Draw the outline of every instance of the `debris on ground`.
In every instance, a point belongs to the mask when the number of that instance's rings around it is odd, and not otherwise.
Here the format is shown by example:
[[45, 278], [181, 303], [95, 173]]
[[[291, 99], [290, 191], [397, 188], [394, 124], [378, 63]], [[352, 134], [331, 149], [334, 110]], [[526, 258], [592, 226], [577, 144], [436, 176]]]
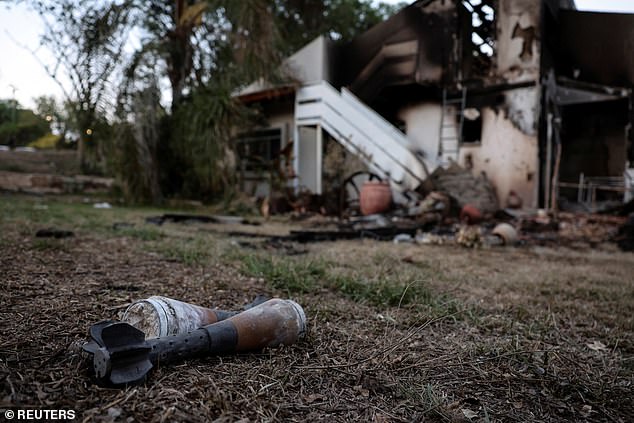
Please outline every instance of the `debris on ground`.
[[93, 207], [97, 209], [111, 209], [112, 207], [112, 205], [110, 203], [106, 202], [101, 202], [93, 204]]
[[259, 225], [260, 223], [255, 221], [251, 221], [243, 217], [237, 216], [211, 215], [178, 214], [176, 213], [167, 213], [160, 216], [152, 216], [145, 219], [146, 223], [155, 224], [159, 226], [163, 225], [165, 222], [178, 223], [203, 223], [226, 224], [238, 224]]
[[[264, 236], [264, 241], [260, 242], [254, 242], [237, 239], [232, 240], [232, 244], [242, 248], [254, 250], [265, 250], [279, 252], [289, 256], [295, 256], [307, 254], [308, 250], [304, 248], [298, 248], [295, 242], [287, 240], [287, 237], [274, 237]], [[253, 234], [246, 233], [232, 232], [233, 235], [239, 237], [254, 237]]]
[[[510, 191], [507, 208], [500, 209], [493, 187], [484, 175], [476, 176], [455, 163], [451, 163], [448, 168], [438, 167], [420, 188], [428, 193], [418, 192], [405, 203], [394, 204], [388, 209], [384, 200], [380, 208], [383, 212], [369, 213], [370, 208], [365, 206], [363, 215], [341, 211], [342, 218], [326, 221], [323, 215], [312, 213], [294, 213], [295, 220], [302, 220], [307, 224], [316, 218], [316, 227], [290, 231], [286, 240], [302, 243], [366, 238], [404, 243], [435, 244], [456, 244], [471, 248], [478, 247], [519, 246], [569, 246], [574, 248], [595, 247], [616, 242], [621, 249], [629, 248], [625, 213], [634, 207], [632, 201], [607, 211], [602, 214], [592, 213], [551, 212], [544, 209], [531, 210], [523, 207], [521, 199], [514, 190]], [[372, 179], [363, 185], [374, 200], [391, 197], [373, 192], [389, 189], [389, 185]]]
[[396, 244], [403, 243], [410, 243], [414, 242], [414, 238], [409, 234], [403, 233], [399, 233], [393, 238], [393, 242]]
[[478, 226], [465, 225], [460, 227], [456, 235], [456, 243], [463, 246], [468, 248], [472, 248], [477, 247], [482, 245], [482, 238], [483, 236], [482, 229]]
[[460, 212], [460, 221], [469, 224], [477, 224], [481, 222], [484, 217], [481, 211], [475, 206], [471, 204], [465, 204], [462, 208]]
[[477, 177], [473, 175], [471, 171], [462, 167], [453, 162], [448, 168], [439, 167], [430, 175], [430, 179], [435, 189], [444, 193], [455, 199], [460, 209], [468, 204], [474, 207], [484, 214], [496, 212], [499, 208], [497, 199], [494, 188], [484, 174]]
[[416, 205], [407, 209], [406, 215], [413, 218], [422, 223], [432, 223], [439, 224], [451, 213], [452, 207], [452, 202], [450, 197], [442, 192], [432, 191], [419, 203]]
[[[349, 218], [342, 221], [311, 218], [304, 223], [317, 222], [311, 228], [290, 230], [287, 236], [263, 237], [269, 240], [262, 244], [255, 244], [244, 241], [235, 241], [241, 246], [248, 248], [277, 248], [275, 243], [286, 249], [287, 244], [359, 239], [371, 239], [401, 243], [436, 244], [456, 244], [471, 248], [478, 247], [521, 246], [569, 246], [575, 248], [592, 247], [616, 242], [625, 252], [631, 237], [625, 217], [594, 214], [559, 212], [556, 217], [544, 210], [515, 210], [505, 209], [494, 214], [481, 215], [477, 209], [465, 205], [457, 217], [454, 213], [444, 214], [445, 201], [434, 202], [426, 200], [428, 204], [444, 204], [435, 211], [420, 211], [430, 209], [418, 207], [414, 212], [410, 209], [393, 211], [388, 214], [376, 214]], [[230, 232], [237, 237], [251, 237], [256, 236], [248, 233]]]
[[517, 230], [511, 225], [507, 223], [498, 223], [492, 231], [492, 234], [498, 236], [502, 241], [504, 245], [514, 245], [518, 242], [518, 237]]
[[41, 229], [36, 232], [35, 236], [38, 238], [56, 238], [56, 239], [72, 237], [74, 236], [74, 232], [67, 230], [63, 230], [55, 228], [44, 228], [46, 229]]

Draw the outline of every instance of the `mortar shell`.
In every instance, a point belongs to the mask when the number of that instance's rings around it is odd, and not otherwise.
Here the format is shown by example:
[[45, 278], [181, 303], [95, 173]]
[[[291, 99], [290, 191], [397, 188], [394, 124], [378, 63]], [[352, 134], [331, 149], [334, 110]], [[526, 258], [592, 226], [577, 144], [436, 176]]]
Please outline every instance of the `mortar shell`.
[[122, 321], [130, 324], [143, 331], [148, 339], [184, 333], [211, 324], [235, 314], [207, 308], [160, 296], [152, 296], [152, 297], [132, 303], [123, 314]]

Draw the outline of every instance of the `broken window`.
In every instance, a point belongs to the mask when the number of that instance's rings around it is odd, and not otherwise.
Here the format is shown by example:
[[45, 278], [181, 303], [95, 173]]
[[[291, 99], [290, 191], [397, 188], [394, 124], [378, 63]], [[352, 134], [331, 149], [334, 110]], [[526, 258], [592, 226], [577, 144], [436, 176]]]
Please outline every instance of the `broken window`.
[[462, 132], [461, 136], [462, 143], [478, 143], [481, 141], [482, 129], [482, 116], [480, 110], [473, 108], [467, 108], [463, 111]]
[[464, 58], [467, 65], [465, 71], [467, 76], [476, 76], [485, 74], [493, 63], [493, 58], [496, 48], [496, 2], [493, 0], [463, 0], [461, 3], [463, 8], [462, 19], [466, 21], [462, 26], [464, 31], [463, 38]]
[[282, 133], [281, 128], [272, 128], [268, 129], [263, 129], [240, 135], [237, 140], [237, 150], [242, 169], [246, 171], [258, 171], [270, 169], [271, 162], [278, 157], [281, 146]]

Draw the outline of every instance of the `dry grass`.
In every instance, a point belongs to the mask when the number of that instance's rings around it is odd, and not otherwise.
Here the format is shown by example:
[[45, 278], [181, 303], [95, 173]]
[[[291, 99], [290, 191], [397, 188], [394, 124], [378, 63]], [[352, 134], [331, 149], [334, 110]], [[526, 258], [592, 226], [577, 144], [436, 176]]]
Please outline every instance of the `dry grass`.
[[[363, 241], [348, 241], [298, 245], [228, 235], [236, 226], [166, 224], [160, 227], [144, 224], [144, 218], [162, 211], [147, 209], [96, 210], [86, 203], [18, 196], [1, 196], [0, 201], [1, 264], [0, 309], [0, 376], [3, 380], [0, 407], [75, 409], [81, 421], [351, 421], [634, 421], [634, 255], [608, 251], [580, 251], [531, 248], [470, 250], [449, 246], [421, 246]], [[308, 338], [291, 347], [254, 354], [193, 360], [155, 370], [146, 384], [122, 390], [101, 389], [91, 383], [77, 348], [92, 323], [115, 316], [127, 303], [152, 295], [164, 295], [209, 306], [238, 308], [259, 293], [292, 297], [304, 305], [311, 326]], [[34, 231], [48, 225], [75, 231], [75, 237], [57, 240], [35, 239]], [[285, 226], [279, 222], [271, 226], [237, 228], [244, 231], [282, 233]], [[112, 229], [116, 221], [135, 224]]]

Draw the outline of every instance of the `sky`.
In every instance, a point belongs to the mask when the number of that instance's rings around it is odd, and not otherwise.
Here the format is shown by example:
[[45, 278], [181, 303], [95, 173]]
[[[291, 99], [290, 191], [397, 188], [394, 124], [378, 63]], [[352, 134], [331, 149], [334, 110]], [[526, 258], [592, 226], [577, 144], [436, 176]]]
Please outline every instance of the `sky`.
[[[48, 76], [40, 62], [50, 62], [52, 56], [45, 49], [38, 48], [40, 31], [39, 18], [36, 14], [29, 12], [23, 4], [11, 7], [0, 0], [0, 99], [16, 98], [23, 107], [34, 107], [33, 98], [43, 95], [53, 95], [61, 99], [63, 93], [57, 83]], [[634, 13], [634, 0], [576, 0], [577, 8], [581, 10], [624, 12]], [[399, 3], [403, 0], [382, 0], [388, 3]]]

